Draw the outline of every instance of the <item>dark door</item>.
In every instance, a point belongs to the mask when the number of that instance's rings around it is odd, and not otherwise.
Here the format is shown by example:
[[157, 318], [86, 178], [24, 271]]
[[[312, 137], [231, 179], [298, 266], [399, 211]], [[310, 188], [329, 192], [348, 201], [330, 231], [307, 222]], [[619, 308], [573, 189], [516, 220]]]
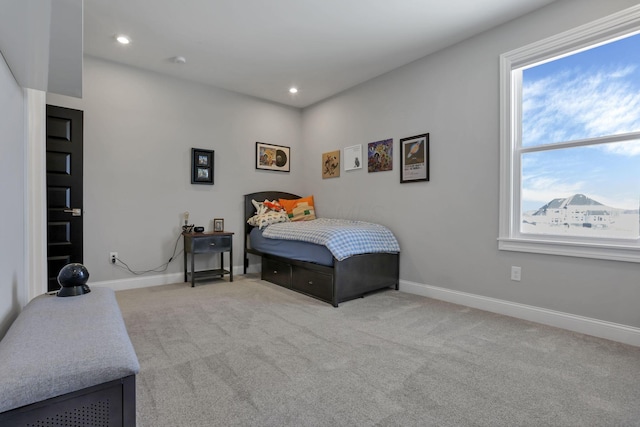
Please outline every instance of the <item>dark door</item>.
[[46, 136], [47, 224], [47, 248], [48, 291], [54, 291], [60, 288], [56, 278], [60, 269], [68, 263], [83, 262], [83, 124], [83, 111], [47, 105], [46, 110]]

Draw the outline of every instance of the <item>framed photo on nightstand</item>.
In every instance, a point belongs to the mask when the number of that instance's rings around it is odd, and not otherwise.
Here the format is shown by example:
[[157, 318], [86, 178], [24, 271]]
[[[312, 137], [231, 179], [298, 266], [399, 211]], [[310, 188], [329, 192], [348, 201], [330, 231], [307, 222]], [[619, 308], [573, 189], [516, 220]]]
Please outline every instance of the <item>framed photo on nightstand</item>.
[[224, 230], [224, 219], [220, 218], [215, 218], [213, 221], [213, 231], [216, 232], [223, 232]]

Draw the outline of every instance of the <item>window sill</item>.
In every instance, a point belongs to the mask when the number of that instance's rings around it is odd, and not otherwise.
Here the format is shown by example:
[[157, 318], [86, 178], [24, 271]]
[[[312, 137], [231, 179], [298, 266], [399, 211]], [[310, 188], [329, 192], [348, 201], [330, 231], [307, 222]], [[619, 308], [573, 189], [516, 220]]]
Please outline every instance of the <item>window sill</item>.
[[620, 245], [604, 244], [591, 244], [557, 241], [550, 241], [534, 239], [516, 238], [498, 238], [498, 249], [501, 250], [565, 256], [619, 261], [640, 263], [640, 247], [638, 248]]

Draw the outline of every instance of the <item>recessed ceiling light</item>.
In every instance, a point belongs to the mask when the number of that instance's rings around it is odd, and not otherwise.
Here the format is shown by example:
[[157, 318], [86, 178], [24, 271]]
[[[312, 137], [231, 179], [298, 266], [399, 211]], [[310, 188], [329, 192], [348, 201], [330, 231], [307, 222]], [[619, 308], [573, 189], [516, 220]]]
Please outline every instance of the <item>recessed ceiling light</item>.
[[117, 35], [116, 38], [117, 41], [122, 44], [126, 45], [130, 43], [131, 41], [129, 37], [125, 35]]
[[290, 93], [293, 94], [294, 94], [298, 92], [298, 89], [294, 87], [291, 87], [289, 90]]

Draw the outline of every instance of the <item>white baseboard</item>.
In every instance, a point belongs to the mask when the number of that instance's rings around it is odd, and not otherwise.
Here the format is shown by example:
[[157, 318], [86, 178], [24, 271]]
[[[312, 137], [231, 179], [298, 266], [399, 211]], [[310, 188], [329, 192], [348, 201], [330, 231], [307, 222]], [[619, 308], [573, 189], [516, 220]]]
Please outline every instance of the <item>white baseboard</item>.
[[463, 292], [446, 289], [408, 281], [400, 280], [400, 291], [432, 298], [466, 306], [522, 319], [585, 334], [640, 347], [640, 328], [585, 317], [512, 302]]
[[[90, 282], [88, 286], [99, 286], [111, 288], [115, 291], [134, 289], [147, 287], [164, 285], [184, 282], [184, 273], [180, 272], [181, 273], [174, 273], [149, 276], [140, 276], [129, 278], [114, 280], [95, 282]], [[250, 265], [247, 271], [249, 273], [260, 272], [260, 264], [255, 265]], [[233, 266], [233, 272], [234, 276], [243, 274], [243, 266]]]
[[98, 286], [111, 288], [115, 291], [125, 290], [170, 284], [184, 282], [184, 273], [172, 273], [168, 274], [149, 276], [140, 276], [132, 278], [95, 282], [88, 283], [89, 286]]

